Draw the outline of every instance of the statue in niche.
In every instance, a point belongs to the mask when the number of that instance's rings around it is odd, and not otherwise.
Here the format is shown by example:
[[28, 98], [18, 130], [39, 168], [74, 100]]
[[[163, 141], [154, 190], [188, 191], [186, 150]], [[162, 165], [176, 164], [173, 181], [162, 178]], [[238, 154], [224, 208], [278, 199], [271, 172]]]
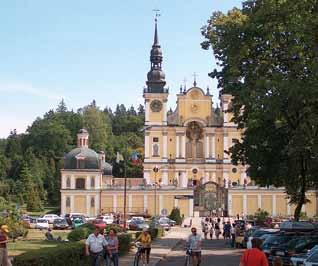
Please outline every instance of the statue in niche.
[[186, 134], [188, 141], [186, 145], [186, 150], [187, 158], [194, 159], [198, 158], [202, 159], [203, 157], [203, 144], [201, 140], [203, 139], [203, 129], [197, 122], [193, 121], [188, 124], [188, 126], [186, 132]]

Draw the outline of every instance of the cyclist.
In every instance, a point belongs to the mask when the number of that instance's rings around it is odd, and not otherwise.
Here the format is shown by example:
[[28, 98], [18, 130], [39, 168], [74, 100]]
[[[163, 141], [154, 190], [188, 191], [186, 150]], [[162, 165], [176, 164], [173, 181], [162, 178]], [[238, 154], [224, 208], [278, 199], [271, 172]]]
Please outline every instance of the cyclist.
[[191, 253], [192, 260], [193, 266], [199, 266], [201, 263], [201, 253], [202, 239], [200, 235], [198, 234], [197, 233], [197, 229], [194, 227], [192, 227], [191, 230], [191, 234], [188, 238], [187, 242], [187, 246], [189, 249]]
[[105, 248], [108, 244], [104, 237], [100, 232], [100, 229], [96, 227], [94, 233], [90, 234], [87, 239], [85, 243], [85, 255], [87, 256], [91, 255], [91, 265], [94, 266], [99, 266], [100, 264], [101, 257], [103, 257], [103, 253]]
[[143, 247], [141, 251], [142, 256], [143, 266], [148, 265], [149, 263], [150, 254], [151, 248], [151, 237], [147, 229], [145, 228], [144, 228], [142, 233], [140, 234], [136, 240], [136, 242], [140, 242], [140, 243], [142, 246]]

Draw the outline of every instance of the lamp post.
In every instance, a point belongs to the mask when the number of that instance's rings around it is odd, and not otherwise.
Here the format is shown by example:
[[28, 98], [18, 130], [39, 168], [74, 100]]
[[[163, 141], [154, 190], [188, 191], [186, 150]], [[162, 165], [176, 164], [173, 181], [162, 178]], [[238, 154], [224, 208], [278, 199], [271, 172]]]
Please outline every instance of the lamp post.
[[156, 165], [153, 169], [153, 170], [155, 174], [155, 183], [154, 198], [154, 214], [156, 215], [154, 215], [156, 218], [157, 214], [157, 174], [159, 170], [159, 167]]

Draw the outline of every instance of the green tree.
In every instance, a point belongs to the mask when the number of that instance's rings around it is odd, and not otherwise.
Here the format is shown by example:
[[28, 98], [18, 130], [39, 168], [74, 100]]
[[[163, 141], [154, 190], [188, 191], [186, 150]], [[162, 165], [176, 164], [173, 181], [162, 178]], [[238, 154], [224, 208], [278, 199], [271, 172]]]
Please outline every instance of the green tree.
[[202, 27], [202, 33], [206, 40], [201, 44], [204, 49], [212, 48], [219, 67], [209, 75], [218, 80], [218, 87], [222, 89], [221, 93], [228, 93], [234, 96], [231, 108], [234, 114], [233, 120], [240, 129], [244, 129], [242, 140], [237, 142], [230, 150], [233, 163], [241, 163], [249, 165], [248, 174], [260, 184], [269, 185], [284, 186], [292, 204], [296, 204], [294, 216], [298, 220], [303, 204], [307, 203], [306, 193], [308, 189], [316, 187], [317, 181], [318, 149], [318, 78], [318, 36], [312, 32], [318, 32], [318, 16], [317, 1], [279, 0], [267, 0], [261, 1], [252, 0], [243, 2], [242, 10], [234, 9], [225, 14], [218, 12], [213, 13], [206, 26]]

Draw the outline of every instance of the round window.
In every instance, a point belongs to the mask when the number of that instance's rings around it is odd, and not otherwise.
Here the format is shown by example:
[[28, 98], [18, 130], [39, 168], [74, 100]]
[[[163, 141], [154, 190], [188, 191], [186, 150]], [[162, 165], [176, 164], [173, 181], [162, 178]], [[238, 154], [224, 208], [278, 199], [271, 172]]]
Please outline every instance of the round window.
[[192, 172], [193, 174], [197, 174], [198, 172], [198, 170], [197, 169], [193, 169]]
[[232, 168], [232, 172], [235, 173], [237, 172], [237, 168]]

